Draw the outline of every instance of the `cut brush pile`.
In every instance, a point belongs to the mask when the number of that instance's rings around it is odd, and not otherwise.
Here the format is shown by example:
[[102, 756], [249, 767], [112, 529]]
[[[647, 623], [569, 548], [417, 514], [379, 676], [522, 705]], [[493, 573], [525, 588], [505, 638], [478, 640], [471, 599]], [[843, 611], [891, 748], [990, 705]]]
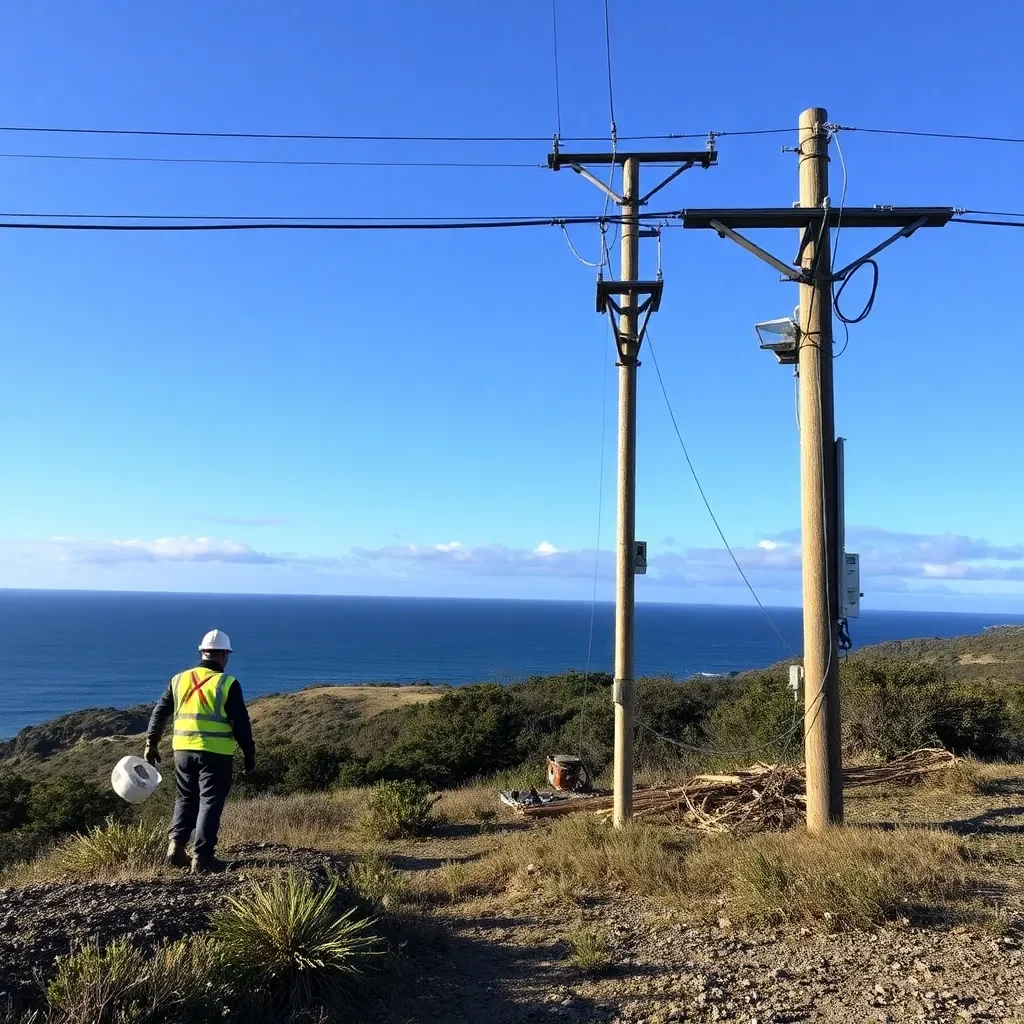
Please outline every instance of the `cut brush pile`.
[[[737, 834], [785, 830], [802, 819], [806, 801], [805, 777], [802, 767], [758, 763], [734, 773], [697, 775], [677, 787], [660, 787], [636, 790], [633, 796], [634, 818], [661, 818], [680, 826], [707, 832]], [[917, 781], [926, 775], [947, 769], [955, 763], [953, 755], [943, 749], [921, 748], [884, 765], [853, 766], [844, 770], [844, 785], [848, 788]], [[612, 814], [612, 797], [596, 797], [589, 799], [567, 800], [519, 809], [519, 813], [526, 818], [548, 817], [587, 810], [599, 816]]]

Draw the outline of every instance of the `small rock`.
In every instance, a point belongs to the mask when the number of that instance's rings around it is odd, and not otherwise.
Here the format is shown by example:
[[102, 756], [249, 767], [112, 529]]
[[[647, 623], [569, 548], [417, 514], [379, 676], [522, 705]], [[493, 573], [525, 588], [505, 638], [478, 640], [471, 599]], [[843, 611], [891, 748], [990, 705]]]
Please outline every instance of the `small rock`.
[[732, 923], [727, 917], [723, 916], [719, 917], [717, 923], [719, 928], [723, 930], [727, 929], [731, 927]]

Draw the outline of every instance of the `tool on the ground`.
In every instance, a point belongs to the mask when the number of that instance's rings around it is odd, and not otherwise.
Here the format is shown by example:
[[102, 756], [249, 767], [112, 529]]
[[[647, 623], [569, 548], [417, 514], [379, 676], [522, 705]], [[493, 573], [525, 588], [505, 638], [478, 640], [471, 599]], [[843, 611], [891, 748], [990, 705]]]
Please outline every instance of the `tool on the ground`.
[[111, 785], [115, 792], [129, 803], [137, 804], [147, 800], [162, 782], [162, 777], [157, 768], [138, 756], [129, 755], [122, 758], [115, 766], [111, 774]]
[[592, 784], [589, 772], [580, 757], [564, 754], [554, 754], [548, 756], [546, 761], [548, 782], [551, 787], [558, 791], [590, 791]]

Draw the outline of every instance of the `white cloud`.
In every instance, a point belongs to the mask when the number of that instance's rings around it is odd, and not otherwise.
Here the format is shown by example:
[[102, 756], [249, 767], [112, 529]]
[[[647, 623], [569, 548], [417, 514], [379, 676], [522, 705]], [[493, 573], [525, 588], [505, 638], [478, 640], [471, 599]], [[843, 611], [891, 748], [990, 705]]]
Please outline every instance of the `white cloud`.
[[[615, 578], [613, 552], [561, 548], [546, 539], [533, 548], [513, 548], [497, 543], [469, 546], [455, 540], [427, 544], [401, 543], [375, 548], [354, 548], [344, 555], [323, 557], [260, 550], [232, 539], [181, 536], [150, 539], [105, 539], [62, 537], [29, 541], [0, 540], [0, 555], [23, 565], [62, 564], [116, 567], [136, 563], [216, 563], [252, 566], [327, 579], [372, 581], [409, 580], [432, 586], [445, 581], [497, 578], [577, 580], [591, 578], [596, 570], [604, 581]], [[997, 545], [983, 539], [948, 534], [928, 535], [884, 530], [876, 527], [850, 527], [847, 536], [847, 550], [860, 551], [864, 590], [869, 593], [1021, 593], [1024, 579], [1024, 544]], [[652, 555], [645, 587], [706, 588], [740, 588], [744, 585], [727, 551], [721, 547], [677, 547]], [[798, 531], [788, 531], [733, 550], [737, 559], [756, 590], [799, 593], [801, 561]]]

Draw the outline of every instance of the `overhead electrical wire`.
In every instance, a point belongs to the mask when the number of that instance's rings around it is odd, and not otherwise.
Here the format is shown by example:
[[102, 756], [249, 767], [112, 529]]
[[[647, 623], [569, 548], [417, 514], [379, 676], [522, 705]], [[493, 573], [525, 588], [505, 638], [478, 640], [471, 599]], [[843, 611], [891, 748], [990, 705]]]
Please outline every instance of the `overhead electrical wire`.
[[[57, 126], [0, 126], [0, 132], [112, 136], [294, 141], [365, 142], [449, 143], [550, 143], [550, 136], [386, 135], [244, 132], [102, 128], [61, 127]], [[662, 134], [632, 135], [623, 138], [633, 141], [660, 140], [683, 137], [679, 135], [666, 133]], [[574, 136], [562, 140], [576, 142], [605, 142], [605, 136]], [[698, 133], [695, 138], [707, 133]]]
[[[76, 223], [35, 221], [30, 223], [9, 221], [0, 223], [0, 229], [145, 232], [188, 232], [266, 230], [374, 231], [423, 231], [560, 227], [571, 224], [598, 224], [605, 220], [620, 221], [618, 217], [607, 218], [583, 216], [464, 220], [420, 221], [416, 220], [372, 221], [347, 220], [341, 221], [318, 221], [310, 219], [269, 221], [228, 221], [218, 218], [218, 223], [107, 223], [100, 220]], [[642, 219], [663, 219], [677, 215], [662, 213], [639, 214]], [[47, 214], [32, 214], [26, 216], [43, 217]]]
[[1015, 137], [922, 131], [895, 129], [871, 128], [864, 128], [856, 126], [841, 126], [841, 130], [854, 131], [869, 134], [877, 134], [895, 136], [930, 138], [952, 140], [1024, 144], [1024, 137]]
[[1024, 227], [1024, 221], [986, 219], [959, 217], [952, 217], [949, 222], [956, 223], [993, 226], [1012, 227], [1019, 228]]
[[296, 166], [327, 167], [383, 167], [504, 169], [509, 168], [547, 169], [545, 164], [522, 162], [389, 160], [314, 160], [292, 159], [181, 157], [92, 154], [13, 153], [0, 153], [0, 159], [20, 159], [66, 161], [178, 164]]
[[958, 210], [958, 213], [965, 214], [1014, 218], [1024, 218], [1024, 212], [1015, 212], [969, 209]]
[[760, 599], [749, 579], [739, 562], [720, 525], [698, 476], [677, 422], [660, 368], [648, 326], [645, 334], [659, 384], [673, 428], [692, 476], [701, 498], [724, 546], [748, 590], [770, 626], [786, 649], [794, 658], [798, 655], [778, 628]]
[[[0, 125], [0, 132], [67, 135], [247, 140], [351, 142], [458, 143], [462, 144], [489, 143], [525, 144], [550, 142], [550, 137], [542, 135], [439, 135], [307, 133], [291, 132], [251, 132], [76, 127], [45, 125]], [[1016, 144], [1024, 144], [1024, 137], [1020, 137], [878, 128], [841, 125], [838, 130], [894, 136]], [[620, 136], [619, 141], [665, 140], [706, 137], [710, 134], [716, 137], [752, 137], [796, 132], [796, 127], [790, 127], [708, 132], [669, 132]], [[610, 106], [614, 113], [614, 94], [611, 70], [611, 48], [609, 14], [605, 3], [605, 47]], [[581, 142], [604, 142], [604, 136], [567, 136], [562, 141]]]
[[609, 0], [604, 0], [604, 23], [607, 77], [608, 98], [612, 131], [613, 136], [617, 135], [616, 128], [616, 122], [614, 106], [613, 77], [611, 47], [610, 17]]
[[553, 53], [554, 63], [554, 82], [556, 117], [556, 131], [559, 137], [562, 132], [559, 72], [559, 56], [557, 22], [557, 0], [551, 0], [552, 20]]
[[[602, 349], [601, 420], [598, 495], [596, 533], [592, 595], [583, 695], [580, 717], [579, 742], [578, 756], [583, 759], [586, 718], [586, 708], [589, 689], [595, 631], [599, 579], [603, 509], [605, 465], [605, 454], [607, 430], [607, 399], [608, 359]], [[611, 335], [611, 325], [609, 321], [607, 331]]]

